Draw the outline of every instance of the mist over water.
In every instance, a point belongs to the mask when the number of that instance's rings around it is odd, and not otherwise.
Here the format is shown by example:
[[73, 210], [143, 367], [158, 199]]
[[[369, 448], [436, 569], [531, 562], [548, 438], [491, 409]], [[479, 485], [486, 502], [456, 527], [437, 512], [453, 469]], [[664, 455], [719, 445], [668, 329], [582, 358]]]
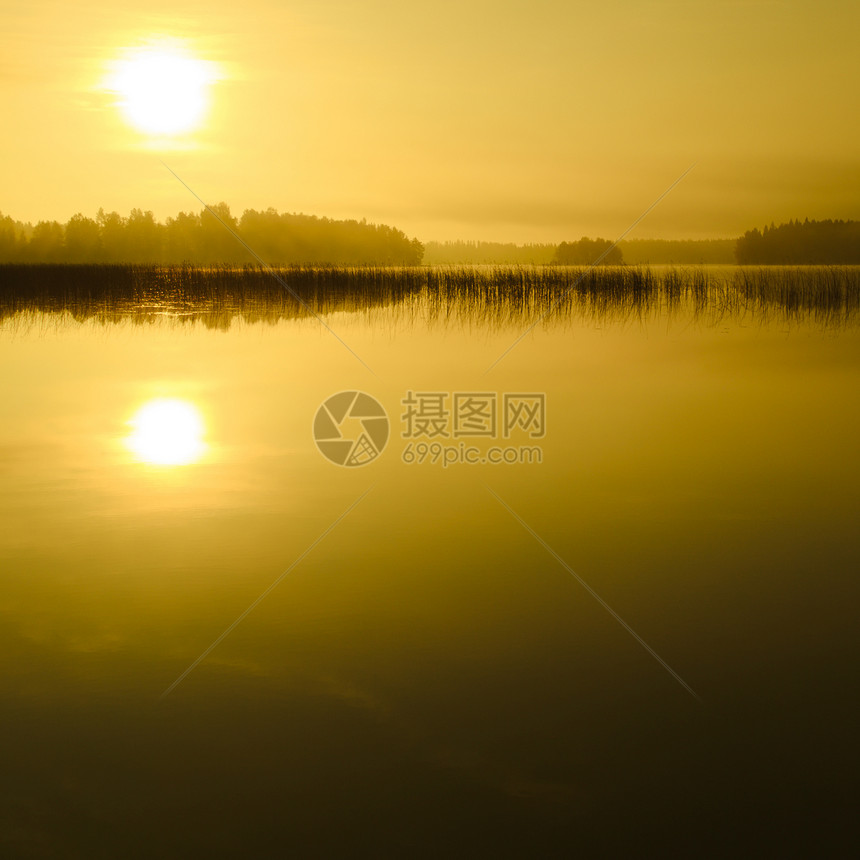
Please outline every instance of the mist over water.
[[[10, 742], [4, 755], [0, 831], [8, 844], [50, 856], [97, 848], [103, 856], [275, 856], [285, 845], [305, 856], [645, 856], [654, 845], [665, 856], [832, 856], [847, 837], [853, 715], [845, 690], [855, 662], [860, 453], [856, 380], [860, 364], [857, 269], [714, 269], [517, 269], [278, 270], [306, 307], [265, 272], [109, 268], [55, 280], [35, 267], [5, 280], [0, 300], [0, 556], [1, 732]], [[437, 436], [424, 444], [540, 447], [540, 462], [451, 464], [410, 459], [405, 417], [410, 393], [485, 396], [541, 394], [546, 406], [544, 435]], [[391, 432], [377, 459], [358, 469], [333, 466], [315, 445], [313, 422], [324, 400], [343, 391], [365, 391], [385, 408]], [[183, 678], [183, 674], [253, 604], [253, 610]]]

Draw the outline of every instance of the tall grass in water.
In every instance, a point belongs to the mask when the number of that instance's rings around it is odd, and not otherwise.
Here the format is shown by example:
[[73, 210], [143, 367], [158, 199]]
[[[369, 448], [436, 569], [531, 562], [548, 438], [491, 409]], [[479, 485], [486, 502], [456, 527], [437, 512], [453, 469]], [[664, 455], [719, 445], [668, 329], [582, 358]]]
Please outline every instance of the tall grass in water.
[[774, 315], [787, 320], [809, 320], [829, 324], [856, 323], [860, 309], [860, 266], [799, 266], [795, 267], [740, 267], [735, 270], [732, 285], [741, 303], [755, 310], [762, 319]]
[[438, 268], [428, 273], [426, 289], [421, 294], [426, 313], [432, 319], [458, 318], [461, 322], [506, 325], [574, 318], [605, 322], [679, 316], [714, 325], [727, 320], [798, 321], [804, 320], [834, 326], [860, 323], [860, 267], [813, 267], [803, 270], [791, 267], [746, 268], [721, 266], [682, 268], [613, 267], [587, 268], [551, 266], [522, 268], [502, 267]]
[[142, 322], [166, 317], [186, 321], [199, 320], [210, 326], [223, 327], [236, 317], [254, 321], [330, 314], [339, 311], [358, 311], [403, 300], [421, 289], [420, 269], [296, 267], [276, 270], [279, 280], [262, 267], [166, 267], [119, 265], [79, 266], [71, 265], [0, 265], [0, 319], [20, 311], [65, 312], [78, 319], [95, 318], [105, 322], [126, 319]]
[[642, 315], [659, 299], [659, 282], [648, 269], [616, 267], [589, 268], [549, 267], [496, 267], [440, 268], [429, 270], [427, 286], [423, 296], [430, 318], [457, 316], [461, 321], [506, 324], [556, 316], [585, 315], [592, 317]]
[[148, 321], [155, 319], [198, 320], [210, 326], [227, 327], [234, 318], [269, 321], [340, 312], [365, 313], [382, 308], [395, 308], [398, 316], [405, 314], [415, 321], [454, 321], [469, 325], [527, 325], [536, 321], [578, 318], [607, 321], [682, 315], [714, 324], [727, 319], [808, 320], [828, 325], [856, 324], [860, 316], [860, 267], [605, 267], [591, 268], [555, 266], [395, 267], [296, 267], [277, 270], [286, 287], [261, 267], [229, 268], [45, 265], [41, 266], [5, 265], [0, 266], [0, 319], [22, 312], [69, 313], [79, 319]]

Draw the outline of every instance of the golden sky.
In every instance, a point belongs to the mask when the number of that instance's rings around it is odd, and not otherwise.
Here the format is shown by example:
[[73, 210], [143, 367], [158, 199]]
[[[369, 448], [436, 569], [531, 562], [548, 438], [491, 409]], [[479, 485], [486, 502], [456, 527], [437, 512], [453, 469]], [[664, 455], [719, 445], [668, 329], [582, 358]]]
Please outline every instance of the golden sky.
[[[856, 51], [860, 6], [856, 0], [605, 0], [599, 3], [496, 0], [316, 0], [111, 3], [88, 0], [1, 1], [0, 97], [5, 118], [0, 147], [0, 211], [22, 220], [67, 219], [77, 211], [151, 209], [159, 219], [201, 206], [163, 166], [163, 160], [207, 202], [227, 201], [236, 215], [248, 207], [390, 223], [423, 240], [456, 238], [554, 242], [586, 235], [616, 238], [693, 162], [697, 166], [630, 236], [695, 238], [739, 235], [749, 227], [796, 218], [860, 218], [860, 52]], [[129, 125], [109, 87], [118, 62], [153, 44], [170, 44], [203, 61], [211, 79], [209, 112], [198, 126], [178, 136], [156, 138]]]

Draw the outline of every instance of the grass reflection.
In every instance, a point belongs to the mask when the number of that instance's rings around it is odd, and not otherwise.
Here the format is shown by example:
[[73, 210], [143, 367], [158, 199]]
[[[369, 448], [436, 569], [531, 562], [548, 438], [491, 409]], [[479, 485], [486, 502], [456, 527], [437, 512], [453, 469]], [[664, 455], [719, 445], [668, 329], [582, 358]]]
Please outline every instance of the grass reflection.
[[167, 319], [179, 322], [201, 322], [208, 327], [228, 329], [234, 320], [268, 322], [343, 312], [374, 313], [383, 308], [422, 322], [520, 326], [539, 319], [586, 319], [607, 322], [630, 319], [685, 316], [713, 326], [731, 320], [770, 322], [811, 322], [829, 327], [855, 325], [860, 317], [860, 266], [722, 266], [672, 267], [604, 266], [593, 268], [566, 266], [376, 267], [295, 267], [276, 270], [293, 294], [261, 267], [194, 267], [35, 265], [0, 265], [0, 320], [32, 313], [67, 313], [79, 320], [150, 322]]

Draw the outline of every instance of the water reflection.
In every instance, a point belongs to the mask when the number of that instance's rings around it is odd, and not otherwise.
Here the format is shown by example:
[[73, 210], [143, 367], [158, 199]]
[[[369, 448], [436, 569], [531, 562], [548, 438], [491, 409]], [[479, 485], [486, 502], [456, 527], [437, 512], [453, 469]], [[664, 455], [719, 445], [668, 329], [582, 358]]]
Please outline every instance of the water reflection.
[[169, 466], [186, 465], [198, 461], [208, 449], [204, 441], [205, 427], [199, 411], [192, 403], [184, 400], [160, 398], [148, 402], [141, 406], [129, 423], [133, 431], [125, 440], [128, 448], [139, 460], [150, 465]]
[[601, 323], [678, 317], [713, 326], [730, 322], [778, 324], [809, 323], [829, 328], [855, 326], [860, 318], [860, 266], [783, 266], [751, 267], [714, 265], [680, 268], [673, 266], [638, 267], [606, 266], [591, 269], [564, 266], [398, 267], [373, 268], [292, 267], [279, 270], [280, 281], [263, 268], [50, 265], [40, 266], [7, 264], [0, 267], [0, 321], [33, 314], [68, 314], [80, 321], [148, 323], [164, 319], [180, 322], [201, 322], [207, 327], [228, 330], [235, 321], [276, 323], [282, 320], [356, 312], [367, 317], [388, 313], [383, 325], [442, 323], [478, 324], [483, 327], [520, 326], [552, 316], [556, 319], [585, 319]]
[[[129, 826], [140, 839], [133, 856], [164, 855], [164, 833], [147, 827], [150, 817], [177, 822], [175, 856], [274, 856], [287, 844], [300, 856], [357, 856], [376, 851], [383, 812], [393, 852], [428, 833], [427, 857], [482, 851], [493, 856], [635, 856], [657, 830], [690, 835], [673, 856], [708, 856], [770, 855], [789, 815], [812, 834], [807, 856], [843, 856], [826, 845], [847, 802], [850, 772], [841, 765], [856, 733], [844, 686], [856, 664], [860, 412], [852, 396], [860, 369], [859, 291], [835, 272], [833, 284], [776, 273], [747, 283], [743, 305], [709, 283], [600, 272], [555, 309], [486, 377], [482, 371], [544, 312], [558, 291], [513, 276], [497, 288], [479, 271], [461, 289], [455, 273], [429, 272], [432, 286], [365, 306], [375, 273], [366, 270], [301, 292], [377, 375], [372, 376], [288, 296], [259, 294], [264, 282], [231, 274], [198, 306], [186, 281], [131, 316], [86, 285], [91, 274], [81, 269], [67, 285], [38, 280], [0, 309], [0, 709], [7, 791], [0, 791], [0, 843], [7, 815], [45, 856], [129, 856]], [[541, 465], [423, 467], [405, 462], [401, 398], [409, 391], [545, 392], [549, 418]], [[318, 453], [312, 418], [332, 392], [363, 389], [377, 398], [392, 420], [387, 448], [367, 469], [340, 469]], [[496, 492], [704, 698], [701, 709], [486, 491]], [[298, 558], [301, 562], [170, 696], [156, 706], [159, 694]], [[729, 823], [760, 820], [761, 842], [728, 846]], [[372, 494], [330, 532], [325, 530], [373, 484]], [[167, 467], [198, 457], [206, 467]], [[566, 289], [563, 271], [544, 282]], [[330, 827], [333, 809], [346, 826]]]

